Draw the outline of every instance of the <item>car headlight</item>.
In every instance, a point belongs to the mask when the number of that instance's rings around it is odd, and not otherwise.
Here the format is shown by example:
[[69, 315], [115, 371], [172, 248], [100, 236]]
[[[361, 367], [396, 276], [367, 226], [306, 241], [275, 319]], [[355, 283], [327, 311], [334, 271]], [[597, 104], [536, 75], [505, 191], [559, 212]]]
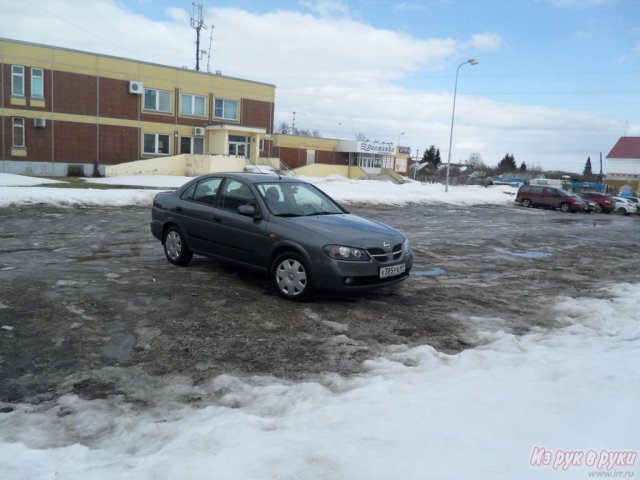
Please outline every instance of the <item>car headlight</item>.
[[328, 245], [324, 247], [325, 253], [330, 257], [337, 260], [356, 261], [368, 261], [369, 257], [366, 251], [362, 249], [352, 247], [337, 245]]
[[402, 248], [404, 254], [409, 254], [411, 250], [409, 239], [407, 238], [404, 242]]

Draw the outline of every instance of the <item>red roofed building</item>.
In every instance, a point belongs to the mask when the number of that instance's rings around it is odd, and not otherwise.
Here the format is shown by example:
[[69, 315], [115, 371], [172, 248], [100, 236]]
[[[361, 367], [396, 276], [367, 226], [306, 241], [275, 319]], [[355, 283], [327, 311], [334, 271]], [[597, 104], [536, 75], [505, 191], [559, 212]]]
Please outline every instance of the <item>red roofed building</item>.
[[635, 195], [640, 195], [640, 136], [638, 137], [621, 137], [614, 146], [607, 156], [607, 173], [605, 183], [613, 188], [618, 189], [626, 185], [630, 186]]

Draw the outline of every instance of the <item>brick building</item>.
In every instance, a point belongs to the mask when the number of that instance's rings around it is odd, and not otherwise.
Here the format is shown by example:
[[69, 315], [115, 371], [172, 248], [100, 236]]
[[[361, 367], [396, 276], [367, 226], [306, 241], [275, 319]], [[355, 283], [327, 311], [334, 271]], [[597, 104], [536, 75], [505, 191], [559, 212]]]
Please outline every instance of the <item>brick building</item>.
[[244, 156], [253, 160], [270, 154], [274, 118], [275, 86], [263, 83], [114, 57], [0, 38], [0, 172], [26, 174], [63, 176], [68, 174], [91, 175], [96, 170], [103, 172], [105, 166], [141, 159], [188, 153]]

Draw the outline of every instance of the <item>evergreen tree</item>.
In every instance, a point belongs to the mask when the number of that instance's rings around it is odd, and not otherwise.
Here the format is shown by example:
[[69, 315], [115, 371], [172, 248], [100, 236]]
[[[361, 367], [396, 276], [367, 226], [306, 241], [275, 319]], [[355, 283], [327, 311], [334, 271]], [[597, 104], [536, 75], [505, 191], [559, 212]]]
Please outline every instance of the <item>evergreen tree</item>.
[[428, 163], [430, 168], [436, 168], [441, 162], [440, 153], [439, 148], [437, 148], [433, 145], [428, 149], [424, 152], [422, 159], [420, 163]]
[[504, 158], [500, 161], [498, 165], [498, 169], [502, 172], [513, 172], [517, 170], [517, 166], [513, 154], [506, 154]]
[[584, 168], [583, 174], [586, 175], [592, 175], [592, 167], [590, 157], [588, 157]]
[[522, 172], [526, 172], [527, 171], [527, 167], [524, 161], [523, 161], [520, 166], [519, 170]]

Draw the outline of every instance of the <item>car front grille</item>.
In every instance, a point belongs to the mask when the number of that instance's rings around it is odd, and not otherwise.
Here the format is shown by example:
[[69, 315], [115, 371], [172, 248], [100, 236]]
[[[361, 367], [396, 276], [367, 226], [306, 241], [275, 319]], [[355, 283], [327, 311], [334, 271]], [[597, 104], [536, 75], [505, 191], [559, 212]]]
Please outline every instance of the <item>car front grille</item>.
[[394, 245], [391, 251], [387, 251], [381, 248], [373, 247], [375, 248], [368, 248], [367, 251], [371, 256], [375, 260], [380, 263], [386, 263], [391, 262], [397, 260], [401, 257], [402, 253], [402, 244]]

